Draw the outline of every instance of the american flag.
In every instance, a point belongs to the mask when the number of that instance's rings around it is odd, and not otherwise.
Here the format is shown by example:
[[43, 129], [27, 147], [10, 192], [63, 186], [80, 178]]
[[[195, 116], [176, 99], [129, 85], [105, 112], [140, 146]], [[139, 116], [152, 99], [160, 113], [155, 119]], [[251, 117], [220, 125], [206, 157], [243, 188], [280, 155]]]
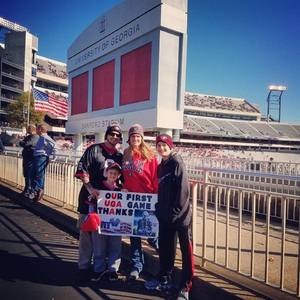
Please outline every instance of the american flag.
[[51, 95], [48, 95], [48, 94], [34, 88], [33, 89], [34, 107], [36, 112], [47, 112], [55, 116], [56, 117], [67, 119], [68, 109], [68, 104], [66, 100], [56, 98]]

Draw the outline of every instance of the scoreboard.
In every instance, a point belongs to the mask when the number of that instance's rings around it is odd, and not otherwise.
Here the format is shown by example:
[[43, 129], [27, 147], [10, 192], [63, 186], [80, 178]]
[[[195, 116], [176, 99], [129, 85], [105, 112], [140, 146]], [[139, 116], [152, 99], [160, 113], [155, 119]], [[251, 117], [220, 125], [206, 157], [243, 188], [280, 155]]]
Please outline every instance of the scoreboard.
[[68, 49], [68, 60], [67, 65], [69, 80], [69, 114], [65, 132], [73, 134], [89, 134], [104, 131], [109, 124], [118, 123], [125, 132], [134, 123], [140, 123], [146, 129], [164, 128], [169, 129], [181, 129], [183, 125], [183, 106], [185, 86], [186, 53], [187, 29], [187, 0], [127, 0], [122, 2], [103, 15], [99, 16], [93, 23], [80, 34]]

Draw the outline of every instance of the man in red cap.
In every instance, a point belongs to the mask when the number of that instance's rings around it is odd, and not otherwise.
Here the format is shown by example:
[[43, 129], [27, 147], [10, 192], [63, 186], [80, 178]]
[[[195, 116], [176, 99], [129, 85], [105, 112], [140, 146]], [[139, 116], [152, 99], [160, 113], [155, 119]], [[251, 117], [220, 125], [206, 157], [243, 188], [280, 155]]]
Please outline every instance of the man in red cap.
[[189, 291], [192, 285], [192, 281], [194, 268], [192, 245], [190, 237], [190, 227], [192, 214], [189, 199], [189, 185], [188, 178], [185, 166], [181, 156], [172, 151], [174, 147], [172, 138], [166, 134], [162, 134], [156, 137], [156, 147], [157, 151], [162, 158], [162, 160], [158, 167], [158, 179], [159, 183], [158, 190], [158, 201], [156, 205], [156, 215], [159, 221], [159, 248], [160, 270], [157, 278], [146, 282], [144, 286], [148, 289], [158, 289], [169, 294], [172, 287], [171, 278], [175, 260], [177, 240], [178, 235], [182, 257], [182, 275], [178, 293], [177, 300], [189, 300]]

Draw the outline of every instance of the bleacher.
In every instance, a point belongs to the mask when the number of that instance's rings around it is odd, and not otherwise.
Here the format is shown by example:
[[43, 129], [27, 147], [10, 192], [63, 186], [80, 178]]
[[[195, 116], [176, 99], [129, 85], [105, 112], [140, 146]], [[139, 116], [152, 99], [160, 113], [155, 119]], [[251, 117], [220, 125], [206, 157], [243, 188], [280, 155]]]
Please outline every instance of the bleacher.
[[213, 110], [230, 111], [234, 112], [253, 113], [260, 113], [258, 109], [254, 106], [249, 103], [244, 99], [240, 98], [235, 98], [219, 96], [207, 95], [195, 93], [186, 92], [185, 95], [184, 104], [189, 107], [191, 106], [199, 108]]
[[179, 153], [184, 159], [187, 162], [191, 160], [193, 164], [197, 158], [212, 158], [217, 160], [222, 159], [230, 160], [235, 161], [252, 161], [279, 162], [300, 163], [300, 158], [299, 154], [295, 153], [281, 153], [276, 151], [258, 150], [241, 150], [237, 148], [227, 149], [226, 148], [205, 145], [191, 146], [176, 145], [175, 152]]
[[271, 124], [270, 126], [278, 132], [280, 136], [285, 137], [290, 137], [294, 136], [296, 138], [298, 137], [298, 133], [297, 132], [292, 126], [288, 127], [284, 125], [280, 124]]
[[247, 137], [262, 137], [263, 135], [256, 129], [252, 126], [247, 123], [249, 122], [241, 121], [237, 121], [235, 122], [234, 122], [236, 127], [241, 131], [241, 133]]
[[230, 136], [241, 136], [242, 134], [242, 132], [236, 127], [232, 124], [226, 120], [219, 119], [215, 119], [211, 122], [218, 127], [220, 132], [223, 134]]
[[292, 126], [298, 133], [300, 136], [300, 125], [292, 125]]
[[[184, 124], [183, 133], [188, 134], [196, 134], [205, 135], [234, 137], [250, 139], [252, 138], [259, 139], [296, 139], [300, 140], [300, 132], [294, 127], [298, 125], [282, 124], [277, 124], [262, 122], [252, 121], [250, 122], [211, 118], [195, 116], [185, 115], [184, 118]], [[298, 127], [300, 131], [300, 126], [298, 126]]]
[[300, 125], [296, 125], [270, 122], [269, 123], [260, 121], [261, 115], [258, 107], [241, 98], [235, 98], [186, 92], [184, 102], [185, 107], [184, 118], [184, 127], [182, 132], [186, 135], [190, 134], [227, 137], [247, 139], [262, 139], [287, 140], [291, 139], [300, 141]]
[[52, 60], [49, 59], [41, 56], [37, 56], [36, 60], [37, 64], [37, 71], [47, 75], [54, 76], [62, 79], [66, 79], [68, 78], [66, 68], [66, 64], [63, 64], [59, 62]]
[[264, 136], [273, 138], [277, 138], [280, 137], [280, 134], [267, 123], [254, 123], [250, 125], [255, 128], [258, 131]]

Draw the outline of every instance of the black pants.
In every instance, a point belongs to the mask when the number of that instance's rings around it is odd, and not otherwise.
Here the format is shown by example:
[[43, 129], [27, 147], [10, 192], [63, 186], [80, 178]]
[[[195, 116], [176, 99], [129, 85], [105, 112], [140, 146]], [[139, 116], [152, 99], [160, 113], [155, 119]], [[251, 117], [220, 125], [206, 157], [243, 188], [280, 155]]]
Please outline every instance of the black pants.
[[160, 277], [170, 277], [174, 267], [175, 258], [176, 254], [177, 238], [178, 235], [182, 257], [182, 268], [180, 288], [185, 288], [190, 289], [192, 285], [192, 280], [194, 272], [194, 261], [193, 256], [192, 245], [190, 237], [190, 226], [180, 226], [180, 227], [162, 223], [160, 221], [159, 226], [159, 247], [160, 269]]

